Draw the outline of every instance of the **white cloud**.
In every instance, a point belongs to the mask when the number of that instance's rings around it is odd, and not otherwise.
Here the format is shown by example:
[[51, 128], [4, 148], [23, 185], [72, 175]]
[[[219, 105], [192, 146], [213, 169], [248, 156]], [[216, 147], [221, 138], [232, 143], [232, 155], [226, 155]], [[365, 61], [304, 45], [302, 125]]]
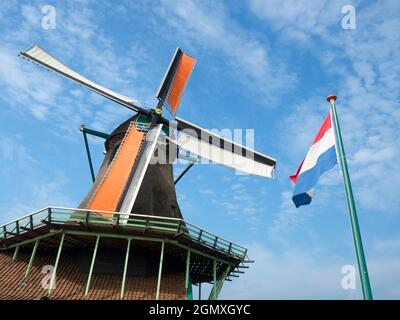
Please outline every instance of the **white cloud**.
[[[128, 51], [117, 53], [112, 39], [104, 35], [104, 29], [97, 24], [95, 11], [90, 7], [88, 2], [83, 1], [77, 4], [67, 3], [59, 3], [55, 5], [57, 16], [55, 30], [44, 30], [41, 26], [41, 4], [22, 4], [17, 7], [20, 15], [19, 23], [15, 25], [8, 24], [1, 32], [5, 45], [0, 50], [0, 63], [1, 67], [0, 84], [4, 90], [1, 97], [9, 106], [13, 106], [17, 112], [23, 113], [27, 111], [37, 119], [48, 122], [50, 126], [58, 127], [53, 132], [63, 139], [80, 139], [77, 129], [83, 122], [88, 126], [94, 126], [100, 130], [110, 131], [117, 124], [132, 114], [122, 107], [92, 93], [60, 77], [18, 57], [17, 53], [32, 43], [36, 41], [53, 55], [74, 69], [91, 79], [124, 94], [130, 96], [148, 99], [149, 91], [145, 87], [136, 70], [137, 59], [135, 45]], [[139, 52], [144, 53], [143, 47]]]
[[[356, 290], [345, 290], [341, 287], [342, 275], [341, 270], [344, 265], [354, 265], [355, 259], [348, 260], [334, 256], [326, 257], [323, 249], [314, 247], [306, 251], [293, 248], [278, 253], [265, 248], [264, 244], [252, 243], [247, 246], [250, 257], [255, 257], [255, 263], [250, 265], [250, 269], [244, 269], [246, 273], [237, 278], [232, 278], [233, 282], [226, 282], [220, 296], [221, 299], [343, 299], [362, 299], [361, 287], [357, 277]], [[397, 299], [400, 295], [399, 274], [400, 260], [397, 256], [391, 258], [379, 259], [372, 259], [368, 260], [370, 280], [375, 299]]]
[[261, 42], [251, 31], [241, 28], [235, 20], [229, 15], [229, 11], [220, 2], [176, 1], [172, 2], [167, 0], [161, 2], [161, 6], [157, 7], [156, 12], [165, 19], [168, 24], [175, 28], [180, 41], [185, 41], [189, 47], [198, 46], [203, 50], [211, 49], [215, 52], [221, 53], [221, 59], [229, 65], [230, 72], [258, 93], [268, 100], [273, 99], [272, 92], [276, 91], [289, 90], [295, 80], [294, 76], [276, 59], [271, 56], [268, 45], [265, 41]]
[[31, 165], [39, 162], [35, 159], [33, 157], [30, 150], [23, 145], [19, 143], [20, 137], [17, 136], [11, 137], [0, 136], [0, 157], [3, 161], [8, 162], [15, 164], [18, 163], [22, 163], [27, 165]]
[[387, 253], [387, 252], [391, 253], [396, 252], [400, 252], [400, 239], [378, 239], [374, 242], [373, 249], [373, 250], [379, 253]]
[[244, 185], [241, 183], [235, 183], [231, 185], [230, 188], [232, 190], [234, 190], [243, 189]]
[[[4, 107], [12, 110], [5, 110], [6, 114], [15, 114], [14, 128], [31, 128], [36, 126], [31, 124], [42, 120], [47, 125], [42, 127], [43, 131], [56, 135], [62, 147], [65, 139], [82, 143], [78, 128], [83, 123], [92, 128], [109, 132], [119, 123], [129, 117], [131, 113], [119, 106], [80, 87], [17, 56], [18, 52], [35, 42], [65, 63], [93, 80], [122, 93], [129, 93], [128, 96], [138, 96], [146, 98], [145, 80], [139, 80], [136, 71], [137, 52], [132, 45], [133, 51], [117, 52], [112, 39], [104, 35], [104, 29], [97, 24], [96, 12], [91, 9], [88, 2], [82, 1], [78, 3], [64, 3], [60, 2], [55, 5], [57, 14], [56, 30], [43, 30], [41, 24], [41, 5], [37, 3], [23, 4], [14, 2], [12, 6], [0, 6], [0, 15], [8, 18], [1, 22], [0, 35], [4, 43], [0, 50], [0, 85], [2, 92], [0, 99]], [[64, 171], [50, 170], [45, 154], [40, 154], [38, 150], [27, 148], [28, 139], [24, 136], [17, 138], [9, 136], [0, 139], [0, 151], [2, 179], [1, 187], [8, 189], [4, 196], [8, 198], [1, 208], [3, 222], [47, 205], [76, 206], [79, 199], [75, 199]], [[76, 161], [71, 156], [70, 163]]]
[[319, 20], [321, 19], [321, 11], [325, 6], [327, 1], [314, 0], [310, 1], [303, 0], [299, 1], [292, 0], [286, 1], [273, 0], [267, 2], [263, 0], [254, 0], [250, 2], [250, 7], [254, 14], [260, 18], [268, 21], [271, 26], [276, 32], [288, 26], [292, 27], [294, 26], [299, 29], [309, 31], [309, 32], [318, 27]]
[[[342, 46], [357, 74], [357, 78], [353, 77], [350, 72], [341, 76], [346, 80], [338, 93], [343, 97], [340, 103], [342, 117], [343, 133], [350, 162], [350, 166], [355, 187], [359, 191], [361, 203], [367, 208], [376, 209], [388, 212], [396, 211], [400, 206], [400, 200], [397, 195], [395, 183], [400, 178], [400, 174], [395, 164], [397, 159], [400, 155], [400, 133], [398, 129], [400, 125], [399, 104], [399, 92], [393, 87], [400, 87], [399, 67], [397, 62], [400, 58], [399, 44], [400, 40], [400, 34], [393, 32], [393, 28], [400, 27], [400, 22], [395, 14], [396, 10], [389, 12], [395, 1], [384, 1], [367, 6], [364, 10], [358, 10], [358, 16], [359, 26], [355, 35], [346, 37]], [[382, 9], [389, 13], [382, 17]], [[385, 66], [392, 65], [391, 71]]]
[[201, 188], [200, 190], [199, 188], [199, 193], [203, 194], [204, 195], [212, 195], [216, 193], [211, 189], [207, 188]]
[[3, 88], [2, 99], [6, 101], [11, 105], [21, 110], [28, 109], [38, 120], [44, 120], [49, 112], [49, 108], [56, 103], [56, 98], [61, 92], [61, 86], [59, 81], [50, 78], [48, 73], [43, 73], [21, 64], [16, 51], [14, 52], [6, 47], [0, 48], [0, 61], [2, 72], [0, 78], [0, 84]]
[[1, 224], [12, 220], [18, 217], [24, 216], [30, 212], [49, 206], [76, 207], [77, 203], [72, 199], [70, 197], [66, 191], [68, 180], [63, 172], [59, 171], [55, 176], [49, 177], [36, 173], [36, 176], [40, 178], [36, 181], [29, 180], [24, 182], [24, 187], [21, 183], [21, 192], [29, 192], [29, 195], [23, 194], [15, 195], [8, 199], [8, 202], [0, 206], [0, 210], [2, 214], [0, 221]]
[[245, 274], [238, 278], [233, 278], [232, 283], [226, 283], [222, 292], [221, 298], [226, 299], [333, 299], [338, 298], [343, 299], [347, 299], [352, 292], [346, 291], [341, 288], [341, 267], [346, 263], [338, 261], [326, 261], [322, 263], [320, 258], [316, 252], [312, 249], [307, 252], [294, 249], [285, 251], [281, 253], [277, 253], [267, 249], [262, 245], [258, 243], [254, 243], [247, 246], [250, 257], [255, 257], [255, 263], [250, 265], [250, 269], [245, 269]]
[[[253, 0], [251, 7], [256, 15], [283, 35], [285, 28], [297, 27], [311, 37], [319, 49], [311, 51], [321, 63], [321, 69], [327, 70], [327, 75], [331, 80], [331, 86], [338, 89], [338, 110], [349, 168], [356, 196], [363, 209], [395, 213], [400, 206], [400, 199], [397, 195], [396, 183], [400, 178], [400, 174], [396, 166], [396, 159], [400, 157], [400, 133], [399, 92], [396, 88], [400, 87], [400, 67], [397, 62], [400, 58], [400, 34], [393, 31], [400, 28], [398, 16], [399, 9], [395, 1], [384, 1], [377, 3], [371, 3], [360, 8], [355, 4], [357, 15], [357, 30], [343, 30], [340, 26], [340, 2], [332, 5], [327, 2], [318, 3], [302, 1], [298, 2], [286, 1], [281, 4], [277, 1], [268, 2], [268, 7], [263, 1]], [[289, 160], [297, 158], [297, 162], [289, 163], [293, 172], [306, 153], [329, 108], [322, 93], [319, 98], [315, 96], [298, 101], [289, 107], [291, 113], [283, 121], [282, 150]], [[316, 88], [315, 92], [325, 91], [327, 95], [332, 88]], [[331, 185], [340, 184], [340, 179], [331, 180]], [[283, 171], [289, 170], [287, 166], [280, 164]], [[331, 17], [326, 21], [326, 14]]]
[[40, 20], [40, 14], [39, 16], [40, 11], [39, 10], [38, 11], [39, 7], [35, 7], [28, 5], [22, 5], [21, 8], [22, 14], [23, 16], [26, 20], [29, 25], [34, 26], [36, 25], [37, 26]]
[[273, 217], [267, 228], [268, 235], [270, 239], [276, 240], [282, 243], [287, 243], [286, 239], [287, 239], [288, 234], [295, 232], [310, 232], [309, 230], [305, 230], [306, 226], [306, 222], [310, 217], [310, 213], [306, 211], [297, 209], [292, 201], [292, 191], [284, 191], [281, 195], [281, 204], [279, 209]]
[[[324, 37], [329, 29], [335, 29], [340, 28], [340, 22], [343, 15], [341, 12], [342, 7], [349, 4], [347, 0], [334, 1], [322, 0], [287, 0], [283, 1], [277, 0], [251, 0], [249, 6], [254, 15], [266, 22], [273, 31], [278, 32], [279, 36], [291, 40], [296, 40], [315, 45], [315, 41], [314, 36], [319, 36]], [[359, 1], [352, 1], [352, 5], [357, 7]], [[301, 42], [296, 45], [302, 45]]]
[[[26, 146], [23, 138], [17, 135], [10, 137], [4, 137], [2, 133], [0, 136], [0, 158], [2, 165], [0, 169], [1, 181], [0, 187], [3, 191], [3, 195], [8, 199], [0, 207], [1, 216], [0, 223], [4, 223], [17, 217], [25, 215], [29, 212], [51, 205], [64, 206], [75, 206], [76, 204], [66, 190], [69, 180], [61, 169], [54, 172], [49, 171], [49, 168], [43, 168], [43, 164], [39, 160], [35, 158], [33, 150]], [[9, 184], [14, 184], [16, 181], [19, 186], [16, 188], [10, 188]]]

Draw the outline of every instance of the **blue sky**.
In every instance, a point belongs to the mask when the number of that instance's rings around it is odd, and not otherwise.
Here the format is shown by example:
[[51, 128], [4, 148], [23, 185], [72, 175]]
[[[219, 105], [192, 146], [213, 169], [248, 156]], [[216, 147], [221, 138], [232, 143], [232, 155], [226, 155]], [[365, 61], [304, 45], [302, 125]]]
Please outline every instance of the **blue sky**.
[[[177, 45], [198, 60], [181, 102], [179, 116], [206, 128], [255, 129], [255, 149], [278, 159], [275, 181], [236, 175], [232, 170], [216, 165], [196, 165], [177, 186], [178, 197], [185, 219], [223, 237], [248, 247], [250, 257], [257, 261], [244, 276], [225, 286], [221, 298], [288, 299], [359, 299], [361, 295], [359, 281], [356, 290], [341, 289], [342, 266], [356, 264], [342, 181], [338, 167], [325, 175], [318, 185], [312, 205], [295, 209], [291, 201], [292, 185], [287, 176], [294, 173], [329, 110], [325, 95], [335, 92], [338, 96], [338, 108], [374, 295], [380, 299], [400, 298], [400, 199], [397, 186], [400, 176], [397, 163], [400, 155], [399, 67], [400, 55], [400, 4], [396, 1], [224, 1], [118, 1], [10, 1], [0, 4], [0, 93], [0, 224], [48, 205], [77, 206], [90, 187], [91, 181], [79, 125], [107, 132], [131, 115], [128, 110], [17, 57], [18, 52], [35, 42], [62, 61], [98, 83], [136, 99], [146, 106], [154, 106], [156, 90]], [[356, 8], [356, 30], [346, 30], [341, 27], [342, 7], [349, 4]], [[43, 5], [52, 4], [56, 10], [56, 29], [42, 29]], [[103, 142], [94, 138], [90, 140], [97, 169], [102, 159]]]

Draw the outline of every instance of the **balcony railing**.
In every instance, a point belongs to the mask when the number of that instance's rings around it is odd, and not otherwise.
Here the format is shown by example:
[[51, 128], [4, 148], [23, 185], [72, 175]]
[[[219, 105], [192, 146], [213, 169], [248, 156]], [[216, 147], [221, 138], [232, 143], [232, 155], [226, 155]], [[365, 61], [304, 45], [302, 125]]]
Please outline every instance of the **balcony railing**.
[[31, 231], [48, 225], [69, 226], [89, 226], [108, 227], [106, 226], [117, 227], [125, 230], [140, 231], [150, 231], [171, 236], [182, 236], [198, 244], [219, 252], [236, 258], [242, 260], [246, 258], [247, 249], [222, 238], [181, 219], [157, 216], [134, 214], [124, 214], [116, 212], [102, 211], [96, 211], [84, 209], [57, 207], [47, 207], [8, 223], [0, 226], [0, 243], [6, 248], [5, 241], [25, 234]]

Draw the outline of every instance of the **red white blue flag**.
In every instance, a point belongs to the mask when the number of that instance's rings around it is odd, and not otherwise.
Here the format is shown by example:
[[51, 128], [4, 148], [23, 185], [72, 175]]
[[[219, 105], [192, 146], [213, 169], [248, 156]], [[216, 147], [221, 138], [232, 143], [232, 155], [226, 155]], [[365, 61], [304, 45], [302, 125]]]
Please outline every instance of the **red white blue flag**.
[[300, 165], [295, 175], [290, 176], [290, 179], [295, 185], [294, 191], [292, 199], [296, 207], [303, 205], [311, 204], [313, 190], [321, 175], [335, 166], [337, 162], [335, 138], [332, 123], [331, 111], [322, 125], [309, 150], [306, 156]]

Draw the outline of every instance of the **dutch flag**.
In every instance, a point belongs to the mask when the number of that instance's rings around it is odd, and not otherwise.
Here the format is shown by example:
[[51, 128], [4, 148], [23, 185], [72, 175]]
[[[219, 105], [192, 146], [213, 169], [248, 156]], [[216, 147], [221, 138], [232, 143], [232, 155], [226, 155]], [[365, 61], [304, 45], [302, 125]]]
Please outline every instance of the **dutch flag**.
[[289, 177], [290, 179], [295, 185], [294, 191], [292, 199], [296, 207], [303, 205], [311, 204], [313, 189], [317, 183], [319, 178], [322, 174], [335, 166], [337, 162], [335, 138], [332, 123], [331, 111], [325, 120], [313, 142], [312, 145], [304, 159], [297, 170], [296, 174]]

